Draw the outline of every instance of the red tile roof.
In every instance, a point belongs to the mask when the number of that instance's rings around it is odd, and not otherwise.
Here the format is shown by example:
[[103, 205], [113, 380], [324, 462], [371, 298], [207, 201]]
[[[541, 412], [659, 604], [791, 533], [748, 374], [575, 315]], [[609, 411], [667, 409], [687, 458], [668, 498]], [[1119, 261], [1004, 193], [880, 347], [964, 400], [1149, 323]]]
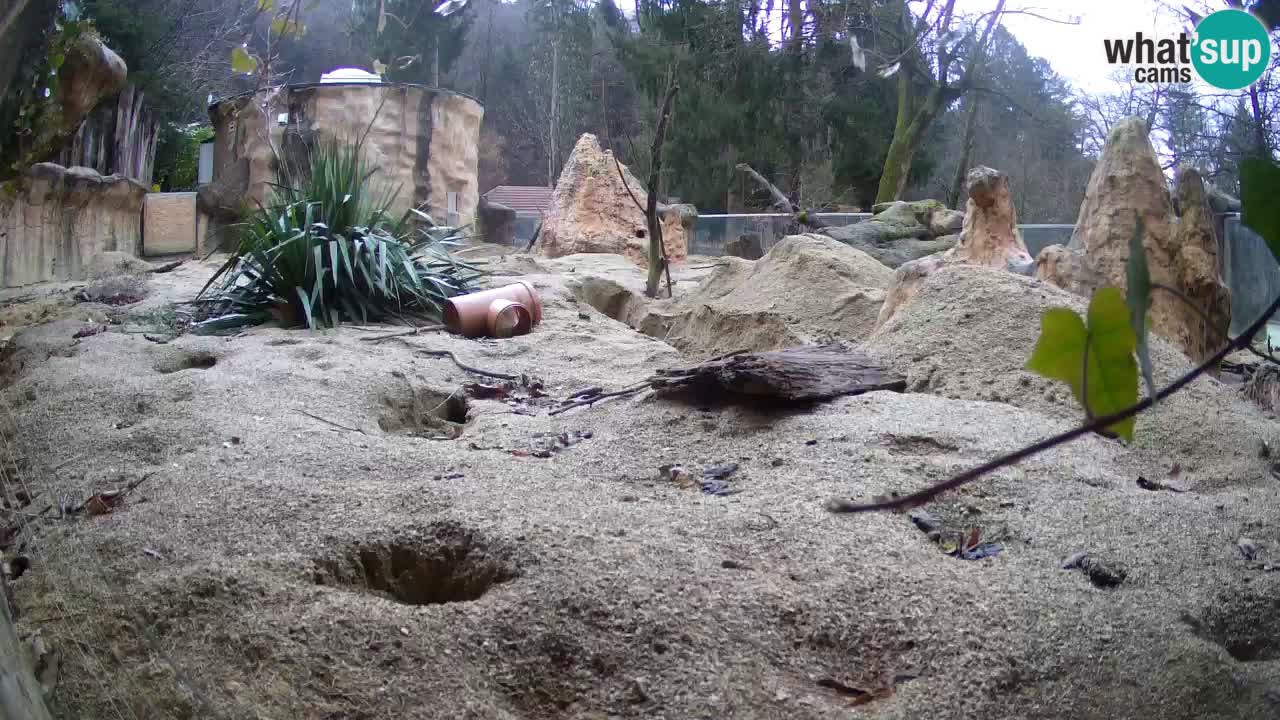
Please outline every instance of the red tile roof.
[[488, 201], [509, 207], [522, 214], [536, 214], [545, 212], [550, 206], [553, 192], [551, 188], [534, 186], [515, 186], [499, 185], [483, 195]]

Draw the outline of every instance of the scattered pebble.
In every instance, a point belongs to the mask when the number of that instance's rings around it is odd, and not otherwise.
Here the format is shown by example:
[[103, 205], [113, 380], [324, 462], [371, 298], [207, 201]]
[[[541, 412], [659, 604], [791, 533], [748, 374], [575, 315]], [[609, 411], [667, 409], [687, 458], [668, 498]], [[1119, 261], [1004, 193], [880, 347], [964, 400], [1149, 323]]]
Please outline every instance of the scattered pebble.
[[1078, 569], [1083, 567], [1084, 563], [1088, 556], [1086, 552], [1077, 552], [1062, 561], [1060, 565], [1061, 569], [1066, 570]]
[[1082, 569], [1094, 585], [1103, 588], [1117, 587], [1127, 578], [1127, 571], [1117, 563], [1109, 562], [1092, 557], [1085, 552], [1077, 552], [1062, 561], [1060, 567], [1064, 570]]
[[817, 439], [809, 439], [805, 441], [805, 445], [808, 446], [815, 446], [819, 443]]
[[930, 533], [941, 529], [941, 522], [937, 517], [922, 509], [918, 509], [910, 512], [909, 517], [913, 524], [923, 532]]
[[780, 457], [775, 457], [771, 462], [771, 467], [782, 467], [785, 463], [784, 459]]
[[1143, 476], [1137, 477], [1137, 484], [1139, 488], [1150, 491], [1167, 491], [1177, 493], [1186, 492], [1183, 489], [1170, 485], [1156, 481], [1150, 480]]
[[730, 559], [726, 559], [721, 562], [721, 567], [727, 569], [743, 569], [746, 567], [744, 565], [734, 560]]
[[632, 702], [637, 704], [647, 702], [650, 698], [643, 678], [634, 678], [632, 681]]
[[706, 495], [717, 496], [725, 496], [735, 494], [741, 491], [731, 489], [726, 482], [717, 480], [704, 480], [699, 483], [701, 491]]
[[1119, 586], [1127, 577], [1127, 572], [1118, 565], [1086, 557], [1086, 571], [1090, 580], [1095, 586], [1103, 588], [1110, 588]]
[[723, 480], [734, 474], [739, 468], [739, 464], [730, 462], [721, 464], [712, 465], [703, 469], [702, 474], [704, 478], [712, 480]]
[[1237, 543], [1237, 547], [1243, 557], [1246, 561], [1252, 561], [1256, 559], [1259, 551], [1259, 546], [1254, 540], [1247, 538], [1241, 538]]

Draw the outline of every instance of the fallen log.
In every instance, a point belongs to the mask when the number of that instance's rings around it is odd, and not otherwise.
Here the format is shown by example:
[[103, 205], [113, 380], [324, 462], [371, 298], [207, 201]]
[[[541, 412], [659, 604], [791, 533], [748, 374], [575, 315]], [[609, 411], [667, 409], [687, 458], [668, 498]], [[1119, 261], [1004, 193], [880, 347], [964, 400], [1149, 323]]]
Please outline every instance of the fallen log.
[[761, 352], [738, 352], [708, 360], [691, 367], [661, 370], [644, 381], [619, 391], [595, 394], [587, 398], [572, 398], [563, 406], [551, 411], [549, 415], [556, 415], [577, 407], [592, 405], [605, 399], [635, 394], [647, 390], [693, 390], [729, 398], [760, 400], [794, 404], [803, 404], [879, 390], [900, 392], [906, 388], [906, 381], [863, 353], [836, 345], [828, 345]]
[[813, 212], [803, 210], [798, 206], [790, 201], [774, 184], [746, 163], [739, 163], [734, 168], [748, 175], [769, 193], [775, 207], [778, 211], [791, 214], [795, 222], [813, 229], [820, 229], [828, 226], [817, 218]]
[[866, 355], [837, 346], [794, 347], [777, 351], [742, 353], [705, 362], [689, 368], [662, 370], [649, 380], [652, 388], [697, 388], [756, 398], [767, 398], [788, 402], [813, 402], [878, 390], [902, 391], [906, 385], [905, 379], [894, 374]]

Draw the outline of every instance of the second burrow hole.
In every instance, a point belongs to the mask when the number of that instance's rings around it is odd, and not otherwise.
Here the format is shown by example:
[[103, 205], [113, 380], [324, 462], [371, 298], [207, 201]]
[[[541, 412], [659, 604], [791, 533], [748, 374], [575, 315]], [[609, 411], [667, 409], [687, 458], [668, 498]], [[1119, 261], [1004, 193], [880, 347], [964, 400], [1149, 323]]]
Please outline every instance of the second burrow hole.
[[445, 390], [424, 386], [403, 385], [382, 392], [378, 401], [378, 425], [381, 430], [388, 433], [440, 439], [459, 437], [466, 425], [471, 407], [463, 388]]

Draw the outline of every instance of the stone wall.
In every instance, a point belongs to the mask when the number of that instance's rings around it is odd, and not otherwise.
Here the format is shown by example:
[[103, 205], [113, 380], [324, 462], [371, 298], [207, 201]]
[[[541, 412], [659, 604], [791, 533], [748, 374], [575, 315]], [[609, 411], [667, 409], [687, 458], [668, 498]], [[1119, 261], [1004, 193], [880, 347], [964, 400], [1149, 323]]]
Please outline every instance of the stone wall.
[[437, 222], [445, 222], [450, 208], [449, 193], [455, 193], [458, 225], [473, 223], [479, 199], [478, 170], [478, 146], [483, 107], [475, 99], [448, 91], [401, 84], [320, 84], [283, 87], [273, 97], [262, 93], [226, 99], [209, 109], [215, 130], [214, 189], [201, 195], [202, 210], [224, 226], [226, 214], [213, 205], [229, 208], [240, 202], [250, 207], [270, 201], [271, 183], [277, 181], [277, 151], [291, 155], [326, 140], [355, 141], [368, 132], [363, 144], [370, 164], [377, 169], [372, 181], [400, 190], [392, 209], [401, 214], [411, 207], [424, 207]]
[[0, 286], [17, 287], [45, 281], [84, 279], [89, 260], [103, 251], [122, 251], [136, 255], [142, 250], [142, 207], [147, 188], [138, 183], [118, 175], [102, 176], [92, 169], [43, 163], [34, 166], [23, 176], [0, 187]]
[[144, 255], [150, 256], [198, 252], [198, 223], [195, 192], [176, 193], [151, 193], [146, 196], [143, 208], [143, 237], [142, 250]]

